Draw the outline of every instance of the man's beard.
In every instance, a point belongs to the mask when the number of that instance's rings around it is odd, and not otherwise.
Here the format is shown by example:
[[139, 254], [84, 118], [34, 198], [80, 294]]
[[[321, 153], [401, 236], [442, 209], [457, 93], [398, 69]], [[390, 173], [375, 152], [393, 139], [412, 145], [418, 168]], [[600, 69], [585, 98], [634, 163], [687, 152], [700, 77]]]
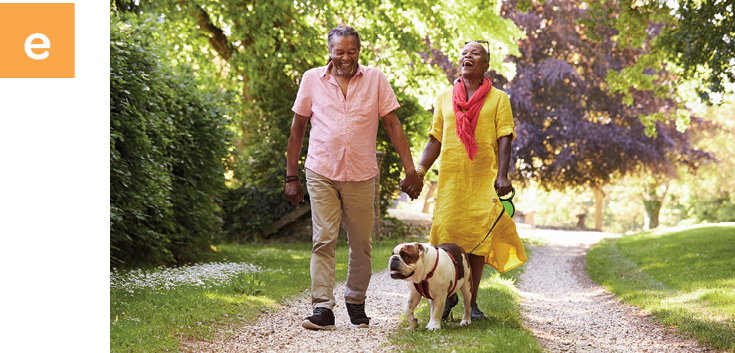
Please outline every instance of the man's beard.
[[353, 75], [356, 69], [356, 65], [351, 65], [347, 68], [343, 67], [342, 65], [338, 65], [335, 63], [334, 67], [339, 75], [344, 76], [348, 76]]

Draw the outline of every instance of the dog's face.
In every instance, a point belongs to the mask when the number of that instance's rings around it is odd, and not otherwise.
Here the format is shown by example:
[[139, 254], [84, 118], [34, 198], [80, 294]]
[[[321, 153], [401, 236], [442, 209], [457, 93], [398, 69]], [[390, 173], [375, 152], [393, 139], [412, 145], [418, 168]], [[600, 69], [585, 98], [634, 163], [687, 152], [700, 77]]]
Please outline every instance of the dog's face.
[[414, 274], [422, 263], [423, 256], [426, 248], [420, 243], [403, 243], [396, 246], [393, 250], [392, 255], [389, 260], [389, 269], [391, 274], [391, 278], [402, 280], [409, 280]]

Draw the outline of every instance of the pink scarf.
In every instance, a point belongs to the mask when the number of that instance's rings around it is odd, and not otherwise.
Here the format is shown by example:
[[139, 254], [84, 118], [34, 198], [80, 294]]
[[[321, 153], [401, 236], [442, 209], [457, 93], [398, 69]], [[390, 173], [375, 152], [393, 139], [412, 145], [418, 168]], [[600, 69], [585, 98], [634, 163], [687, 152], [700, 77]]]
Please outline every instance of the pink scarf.
[[[456, 131], [459, 138], [465, 146], [469, 159], [472, 161], [477, 151], [477, 146], [474, 135], [478, 117], [487, 95], [491, 91], [492, 83], [488, 78], [483, 76], [483, 81], [478, 90], [472, 96], [468, 102], [466, 98], [467, 96], [466, 88], [461, 77], [454, 85], [452, 98], [453, 108], [456, 118]], [[466, 109], [466, 112], [461, 111]]]

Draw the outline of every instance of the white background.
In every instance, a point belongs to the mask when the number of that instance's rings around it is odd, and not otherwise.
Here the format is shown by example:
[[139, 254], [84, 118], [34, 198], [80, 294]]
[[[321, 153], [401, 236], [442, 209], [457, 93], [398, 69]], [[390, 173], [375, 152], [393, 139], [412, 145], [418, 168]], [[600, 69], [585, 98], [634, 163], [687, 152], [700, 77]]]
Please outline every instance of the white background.
[[0, 350], [7, 352], [109, 352], [109, 0], [26, 1], [22, 0], [0, 0], [0, 2], [27, 3], [75, 3], [75, 79], [0, 79]]

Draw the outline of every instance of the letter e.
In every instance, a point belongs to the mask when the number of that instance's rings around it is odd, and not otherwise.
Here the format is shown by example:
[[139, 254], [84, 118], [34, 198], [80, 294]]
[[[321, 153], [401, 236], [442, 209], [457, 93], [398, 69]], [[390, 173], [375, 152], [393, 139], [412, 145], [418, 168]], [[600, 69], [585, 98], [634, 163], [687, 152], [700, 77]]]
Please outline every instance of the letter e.
[[[27, 55], [31, 58], [35, 60], [40, 60], [45, 59], [49, 54], [48, 50], [43, 52], [43, 53], [39, 55], [34, 53], [31, 49], [36, 48], [41, 48], [45, 49], [50, 48], [50, 43], [48, 38], [43, 34], [39, 33], [35, 33], [28, 37], [25, 42], [25, 51]], [[43, 44], [32, 44], [32, 41], [37, 38], [42, 40]]]

